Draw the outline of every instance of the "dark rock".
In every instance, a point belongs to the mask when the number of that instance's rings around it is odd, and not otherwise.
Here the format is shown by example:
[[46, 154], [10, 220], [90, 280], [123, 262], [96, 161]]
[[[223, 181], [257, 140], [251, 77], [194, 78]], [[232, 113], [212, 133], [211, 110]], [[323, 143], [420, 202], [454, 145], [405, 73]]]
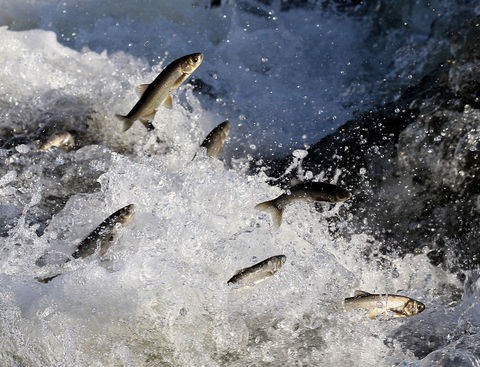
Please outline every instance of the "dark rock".
[[424, 250], [435, 265], [442, 264], [452, 270], [476, 268], [480, 265], [480, 155], [480, 109], [479, 95], [480, 91], [480, 57], [478, 49], [471, 46], [480, 40], [479, 18], [466, 24], [452, 40], [452, 57], [422, 79], [417, 86], [407, 89], [397, 101], [373, 109], [346, 123], [334, 133], [325, 137], [308, 149], [308, 154], [298, 165], [298, 158], [292, 157], [267, 162], [262, 169], [271, 179], [271, 183], [285, 188], [295, 178], [316, 177], [329, 182], [341, 172], [337, 182], [354, 193], [349, 210], [353, 214], [352, 229], [369, 233], [382, 243], [380, 252], [402, 254]]

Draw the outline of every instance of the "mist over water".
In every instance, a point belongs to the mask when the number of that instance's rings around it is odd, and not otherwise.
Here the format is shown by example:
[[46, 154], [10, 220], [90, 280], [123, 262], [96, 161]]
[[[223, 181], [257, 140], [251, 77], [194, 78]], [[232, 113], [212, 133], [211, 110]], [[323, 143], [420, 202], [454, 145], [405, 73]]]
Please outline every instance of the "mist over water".
[[[388, 2], [342, 9], [321, 4], [282, 11], [280, 2], [230, 1], [211, 9], [206, 1], [81, 1], [0, 1], [1, 74], [0, 99], [1, 164], [0, 169], [0, 364], [6, 366], [242, 366], [344, 365], [381, 366], [479, 365], [479, 279], [472, 271], [463, 284], [456, 275], [431, 264], [424, 251], [399, 257], [383, 254], [376, 239], [352, 230], [348, 202], [334, 206], [294, 203], [286, 208], [281, 228], [274, 228], [270, 216], [254, 209], [255, 205], [283, 193], [265, 183], [266, 176], [250, 174], [246, 166], [254, 159], [284, 154], [311, 144], [361, 110], [398, 95], [400, 89], [419, 79], [434, 61], [412, 63], [416, 51], [439, 57], [447, 45], [426, 36], [432, 30], [420, 26], [440, 14], [459, 15], [461, 6], [447, 11], [449, 2], [437, 1], [431, 7], [412, 1], [394, 11]], [[167, 64], [186, 53], [204, 52], [204, 63], [174, 95], [174, 109], [160, 108], [150, 133], [137, 121], [129, 132], [122, 132], [114, 113], [126, 114], [136, 102], [135, 85], [151, 82]], [[378, 293], [390, 292], [408, 295], [425, 303], [426, 311], [409, 319], [368, 320], [362, 312], [346, 313], [341, 302], [357, 289]], [[79, 242], [110, 214], [131, 202], [137, 207], [133, 220], [119, 231], [119, 238], [104, 258], [92, 257], [63, 263], [62, 259], [72, 254]], [[271, 256], [285, 254], [287, 261], [276, 275], [250, 289], [234, 290], [225, 283], [236, 271]], [[219, 160], [207, 158], [202, 151], [192, 160], [207, 132], [226, 118], [232, 122], [230, 137]], [[38, 151], [38, 142], [58, 131], [75, 131], [77, 149]], [[393, 20], [413, 14], [406, 28], [382, 25], [378, 20], [387, 15]], [[63, 273], [46, 285], [35, 278]], [[37, 259], [47, 254], [48, 262], [39, 266]]]

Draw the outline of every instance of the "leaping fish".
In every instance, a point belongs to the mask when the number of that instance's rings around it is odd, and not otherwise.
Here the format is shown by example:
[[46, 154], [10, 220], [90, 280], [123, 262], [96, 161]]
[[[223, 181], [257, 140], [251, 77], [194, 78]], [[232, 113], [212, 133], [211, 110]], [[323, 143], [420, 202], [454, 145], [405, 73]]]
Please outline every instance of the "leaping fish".
[[240, 270], [235, 273], [227, 282], [227, 284], [232, 284], [236, 285], [245, 286], [254, 285], [263, 281], [278, 272], [283, 265], [286, 261], [286, 255], [277, 255], [266, 259], [254, 265]]
[[[134, 204], [130, 204], [116, 211], [107, 218], [84, 239], [80, 243], [72, 255], [73, 258], [84, 258], [94, 254], [99, 248], [99, 255], [102, 257], [116, 240], [117, 232], [119, 225], [128, 223], [133, 216], [135, 207]], [[58, 273], [51, 276], [34, 278], [41, 283], [48, 283], [52, 280], [61, 275], [63, 273]], [[62, 265], [70, 261], [71, 259], [67, 258]]]
[[405, 296], [390, 294], [371, 294], [364, 291], [358, 290], [354, 292], [354, 297], [346, 298], [344, 301], [345, 310], [359, 309], [365, 309], [368, 311], [367, 315], [370, 319], [374, 319], [380, 315], [393, 315], [393, 317], [407, 317], [415, 315], [421, 312], [425, 309], [425, 304]]
[[140, 120], [147, 129], [151, 130], [154, 127], [150, 124], [155, 115], [160, 104], [170, 108], [172, 107], [172, 100], [171, 93], [177, 89], [200, 65], [203, 60], [203, 53], [194, 53], [182, 57], [169, 64], [155, 79], [151, 84], [143, 84], [136, 88], [137, 94], [141, 97], [138, 101], [127, 115], [116, 114], [115, 116], [123, 122], [123, 131], [127, 131], [133, 124], [136, 120]]
[[295, 185], [289, 191], [289, 193], [285, 193], [272, 200], [260, 203], [254, 208], [271, 213], [275, 224], [278, 227], [281, 223], [283, 211], [286, 206], [293, 201], [297, 200], [316, 201], [323, 201], [332, 203], [343, 202], [351, 198], [352, 194], [348, 190], [333, 184], [317, 182], [308, 182]]
[[230, 124], [228, 119], [217, 126], [209, 133], [200, 146], [201, 147], [206, 148], [207, 152], [206, 153], [208, 157], [217, 158], [221, 151], [228, 137], [230, 128]]
[[84, 239], [80, 243], [75, 251], [72, 255], [73, 258], [84, 258], [94, 254], [99, 248], [99, 255], [102, 257], [116, 240], [117, 236], [117, 229], [120, 224], [124, 224], [129, 222], [133, 216], [135, 207], [134, 204], [130, 204], [116, 211], [107, 218]]

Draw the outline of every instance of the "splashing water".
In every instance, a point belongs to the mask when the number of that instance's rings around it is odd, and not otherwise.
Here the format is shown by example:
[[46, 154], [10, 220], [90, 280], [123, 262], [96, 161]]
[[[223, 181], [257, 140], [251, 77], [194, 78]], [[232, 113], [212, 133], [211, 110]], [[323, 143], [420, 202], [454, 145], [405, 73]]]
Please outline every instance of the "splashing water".
[[[353, 37], [332, 33], [340, 24], [357, 33], [369, 22], [342, 15], [302, 10], [258, 16], [231, 4], [214, 10], [198, 2], [157, 3], [159, 15], [151, 11], [151, 2], [119, 1], [116, 7], [96, 2], [67, 2], [40, 1], [27, 18], [28, 2], [6, 3], [0, 18], [9, 28], [0, 28], [2, 75], [0, 102], [2, 141], [0, 173], [1, 272], [0, 277], [0, 363], [6, 366], [145, 366], [416, 365], [478, 365], [479, 282], [473, 273], [463, 285], [456, 276], [431, 264], [424, 253], [395, 258], [376, 251], [381, 246], [369, 236], [349, 230], [348, 202], [331, 208], [296, 202], [285, 209], [283, 225], [275, 229], [269, 216], [254, 209], [257, 203], [276, 197], [281, 191], [266, 184], [263, 175], [250, 175], [246, 169], [252, 144], [269, 154], [294, 141], [303, 145], [347, 118], [351, 112], [337, 97], [344, 84], [355, 86], [354, 68], [361, 72], [363, 50]], [[134, 85], [151, 81], [170, 60], [200, 48], [206, 60], [194, 76], [211, 86], [198, 93], [193, 84], [182, 86], [174, 98], [174, 109], [161, 109], [149, 134], [139, 122], [125, 134], [113, 114], [128, 112], [135, 102]], [[357, 289], [405, 294], [426, 303], [426, 312], [411, 318], [370, 321], [361, 312], [345, 313], [342, 302]], [[94, 256], [69, 262], [54, 261], [71, 255], [78, 243], [112, 212], [134, 202], [137, 213], [102, 260]], [[278, 253], [286, 255], [286, 262], [277, 274], [252, 288], [235, 291], [225, 283], [238, 270]], [[229, 165], [201, 154], [191, 161], [205, 135], [222, 120], [233, 117], [235, 125], [222, 157]], [[55, 130], [74, 130], [80, 138], [74, 151], [38, 151], [36, 141]], [[62, 275], [43, 285], [34, 279], [61, 271]], [[39, 267], [36, 260], [47, 253], [50, 260]], [[294, 25], [300, 27], [298, 35], [287, 31]], [[317, 34], [307, 43], [301, 34]], [[320, 124], [312, 115], [328, 116]], [[106, 14], [93, 20], [91, 14]], [[300, 130], [305, 139], [293, 135]]]

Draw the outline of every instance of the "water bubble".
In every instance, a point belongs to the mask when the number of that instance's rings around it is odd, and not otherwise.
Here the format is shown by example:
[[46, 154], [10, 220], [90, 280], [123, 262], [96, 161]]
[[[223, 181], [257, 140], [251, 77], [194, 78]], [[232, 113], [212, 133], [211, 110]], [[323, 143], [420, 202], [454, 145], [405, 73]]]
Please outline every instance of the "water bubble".
[[308, 154], [309, 153], [305, 150], [297, 149], [299, 150], [294, 150], [292, 153], [293, 156], [297, 158], [301, 159], [305, 158]]
[[25, 144], [20, 144], [22, 145], [19, 145], [15, 148], [17, 152], [24, 154], [29, 152], [30, 151], [30, 147], [29, 146]]

